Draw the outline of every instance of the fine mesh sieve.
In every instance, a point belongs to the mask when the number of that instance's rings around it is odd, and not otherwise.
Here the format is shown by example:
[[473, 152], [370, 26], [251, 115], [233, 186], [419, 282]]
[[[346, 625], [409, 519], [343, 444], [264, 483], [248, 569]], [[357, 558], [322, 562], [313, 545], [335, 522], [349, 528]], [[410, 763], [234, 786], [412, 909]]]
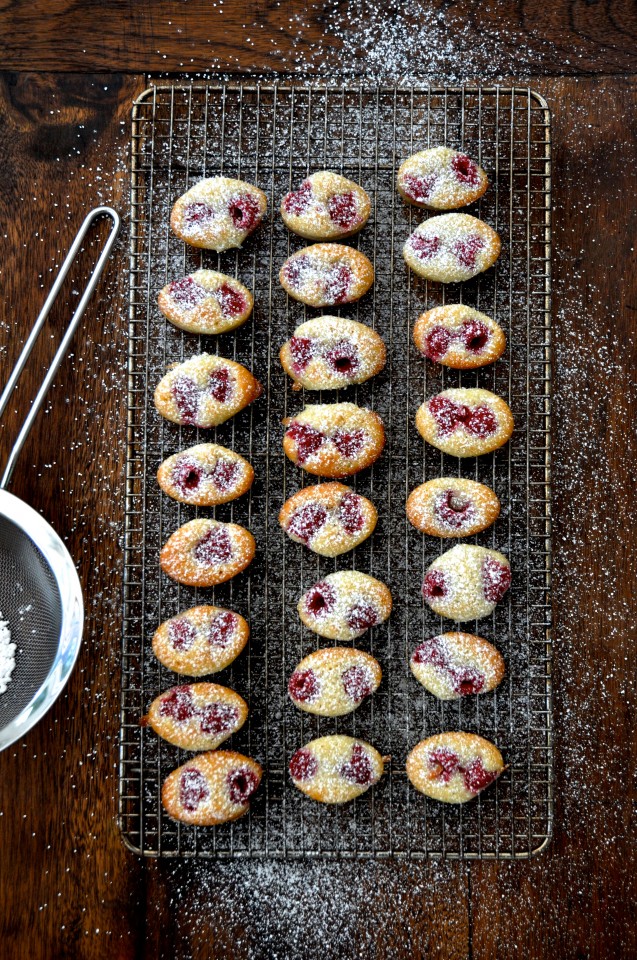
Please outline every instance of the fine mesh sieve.
[[15, 666], [5, 694], [0, 695], [0, 750], [5, 748], [29, 730], [51, 706], [65, 684], [79, 652], [83, 621], [83, 605], [80, 581], [71, 558], [63, 542], [48, 523], [34, 510], [7, 490], [19, 454], [47, 392], [56, 374], [103, 269], [119, 230], [119, 216], [109, 207], [98, 207], [87, 215], [73, 243], [0, 398], [0, 417], [4, 411], [58, 293], [91, 224], [102, 216], [110, 217], [113, 225], [93, 272], [11, 451], [0, 485], [0, 615], [8, 622], [12, 641], [16, 645]]

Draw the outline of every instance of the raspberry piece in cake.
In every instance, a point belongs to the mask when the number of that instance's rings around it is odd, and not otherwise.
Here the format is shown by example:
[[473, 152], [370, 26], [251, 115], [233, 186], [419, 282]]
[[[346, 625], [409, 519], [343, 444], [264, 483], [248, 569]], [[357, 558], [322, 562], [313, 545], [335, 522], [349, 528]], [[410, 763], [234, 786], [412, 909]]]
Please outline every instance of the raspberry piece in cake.
[[443, 327], [436, 327], [427, 335], [425, 345], [425, 355], [432, 360], [437, 361], [441, 359], [447, 351], [452, 338], [451, 332]]
[[331, 220], [344, 230], [351, 230], [355, 225], [358, 218], [356, 200], [352, 191], [342, 194], [338, 194], [331, 197], [328, 204], [328, 209]]
[[228, 562], [232, 555], [232, 542], [226, 530], [217, 526], [207, 532], [194, 548], [193, 553], [196, 561], [201, 564], [207, 566], [213, 566]]
[[482, 573], [484, 585], [484, 591], [485, 599], [490, 602], [495, 603], [499, 602], [505, 595], [511, 584], [511, 570], [509, 565], [500, 562], [496, 559], [488, 556], [483, 560]]
[[232, 729], [236, 723], [238, 717], [238, 713], [237, 709], [229, 704], [221, 702], [217, 702], [206, 705], [200, 713], [200, 729], [203, 734], [210, 735], [217, 735]]
[[232, 219], [234, 226], [240, 230], [251, 231], [257, 226], [261, 219], [259, 203], [257, 199], [250, 194], [246, 194], [231, 200], [228, 206], [228, 210]]
[[460, 767], [459, 757], [452, 751], [443, 747], [439, 747], [430, 753], [429, 758], [429, 764], [435, 777], [440, 779], [444, 782], [447, 783]]
[[342, 675], [342, 683], [347, 696], [357, 704], [361, 702], [375, 690], [369, 670], [360, 665], [354, 665], [346, 670]]
[[173, 281], [169, 286], [169, 294], [178, 306], [186, 310], [191, 310], [204, 301], [208, 295], [207, 291], [190, 276], [187, 276], [177, 281]]
[[319, 618], [327, 616], [333, 608], [336, 602], [336, 593], [332, 586], [326, 581], [321, 581], [313, 586], [305, 595], [305, 606], [307, 611], [314, 617]]
[[305, 669], [301, 670], [297, 670], [291, 675], [288, 686], [288, 690], [292, 699], [307, 703], [316, 699], [320, 693], [320, 685], [316, 673], [311, 669]]
[[451, 248], [453, 253], [464, 267], [471, 269], [475, 267], [478, 253], [484, 246], [484, 242], [481, 237], [475, 235], [458, 240], [452, 244]]
[[184, 209], [183, 214], [184, 222], [188, 227], [199, 226], [203, 226], [212, 222], [217, 216], [217, 212], [215, 208], [203, 202], [194, 202], [187, 205]]
[[309, 503], [293, 514], [288, 526], [288, 532], [302, 541], [307, 544], [317, 533], [324, 525], [327, 519], [328, 515], [326, 508], [320, 504], [314, 503]]
[[313, 342], [311, 338], [294, 336], [289, 340], [290, 352], [292, 357], [294, 369], [298, 374], [306, 368], [313, 356]]
[[230, 799], [233, 804], [240, 805], [245, 805], [258, 787], [260, 782], [260, 778], [255, 771], [247, 767], [241, 767], [229, 771], [226, 778], [226, 782]]
[[354, 493], [346, 493], [341, 502], [339, 508], [339, 519], [345, 530], [349, 534], [355, 534], [361, 530], [365, 521], [362, 510], [362, 498], [358, 495]]
[[292, 421], [286, 431], [286, 435], [291, 437], [295, 442], [297, 450], [297, 461], [301, 464], [320, 449], [325, 439], [323, 434], [309, 425], [298, 421]]
[[480, 182], [480, 173], [477, 164], [464, 154], [458, 153], [452, 158], [451, 166], [458, 181], [464, 184], [468, 184], [472, 186], [477, 186]]
[[427, 260], [432, 258], [439, 252], [441, 245], [440, 237], [435, 236], [424, 236], [420, 234], [413, 234], [410, 241], [410, 244], [420, 260]]
[[180, 618], [171, 620], [168, 627], [169, 635], [169, 639], [173, 647], [177, 650], [185, 652], [192, 647], [196, 639], [197, 634], [195, 626], [185, 616]]
[[195, 768], [190, 768], [186, 767], [181, 774], [179, 796], [180, 802], [184, 809], [190, 812], [194, 812], [199, 806], [203, 802], [209, 798], [210, 792], [206, 779], [202, 773]]
[[370, 758], [364, 748], [361, 744], [354, 744], [350, 760], [342, 766], [340, 773], [343, 778], [353, 783], [360, 785], [368, 785], [374, 782], [375, 778], [374, 771]]
[[365, 435], [364, 431], [359, 429], [350, 431], [336, 430], [332, 437], [332, 441], [344, 458], [352, 459], [358, 455], [364, 446], [365, 440]]
[[477, 320], [473, 320], [464, 324], [461, 330], [461, 338], [467, 349], [474, 352], [478, 352], [484, 349], [489, 340], [490, 335], [489, 330], [485, 324]]
[[428, 600], [436, 598], [444, 598], [448, 592], [448, 587], [444, 573], [438, 570], [432, 570], [427, 573], [424, 579], [422, 590], [424, 598]]
[[291, 758], [289, 765], [290, 774], [293, 780], [303, 782], [311, 779], [315, 777], [318, 771], [319, 766], [317, 758], [307, 749], [301, 748], [295, 752]]
[[245, 296], [238, 290], [224, 282], [217, 290], [215, 294], [220, 304], [223, 314], [229, 316], [236, 316], [242, 313], [246, 310], [248, 305]]
[[181, 723], [191, 718], [195, 715], [196, 711], [192, 696], [192, 692], [190, 686], [180, 686], [168, 691], [166, 695], [161, 698], [159, 709], [159, 713], [161, 717], [169, 717], [174, 720]]
[[351, 608], [347, 614], [346, 619], [347, 624], [352, 630], [359, 631], [363, 630], [375, 625], [379, 622], [378, 612], [373, 605], [364, 601], [359, 601]]
[[355, 374], [359, 366], [359, 358], [358, 351], [352, 342], [345, 340], [341, 340], [328, 353], [326, 359], [336, 373], [346, 376], [350, 376]]
[[208, 641], [212, 646], [221, 647], [226, 647], [231, 641], [237, 626], [237, 617], [230, 611], [223, 611], [213, 619], [210, 625], [208, 633]]
[[308, 179], [302, 183], [297, 191], [293, 191], [287, 194], [283, 201], [283, 207], [286, 212], [295, 216], [300, 216], [305, 212], [312, 202], [312, 185]]
[[405, 176], [403, 183], [403, 192], [409, 199], [418, 204], [426, 204], [432, 194], [438, 178], [435, 174], [430, 174], [423, 176], [409, 175]]
[[172, 386], [172, 393], [180, 415], [182, 422], [188, 425], [197, 425], [197, 416], [200, 391], [194, 381], [186, 376], [180, 376], [175, 379]]

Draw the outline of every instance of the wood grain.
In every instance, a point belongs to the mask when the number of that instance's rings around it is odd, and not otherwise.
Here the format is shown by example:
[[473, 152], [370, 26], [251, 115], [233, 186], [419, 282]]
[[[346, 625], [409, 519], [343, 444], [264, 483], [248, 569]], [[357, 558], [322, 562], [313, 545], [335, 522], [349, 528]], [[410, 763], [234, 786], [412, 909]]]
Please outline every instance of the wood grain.
[[[536, 84], [554, 110], [555, 442], [556, 836], [543, 857], [515, 864], [242, 864], [141, 861], [125, 851], [116, 827], [119, 629], [126, 370], [126, 236], [121, 241], [42, 416], [20, 462], [13, 487], [60, 530], [79, 566], [87, 604], [86, 634], [80, 660], [64, 694], [42, 723], [15, 747], [0, 754], [0, 936], [2, 960], [189, 958], [368, 957], [393, 960], [531, 957], [535, 960], [602, 960], [637, 956], [633, 909], [635, 719], [632, 680], [634, 617], [631, 613], [636, 531], [631, 514], [634, 456], [630, 438], [636, 411], [632, 372], [635, 366], [634, 318], [637, 306], [632, 223], [636, 181], [627, 145], [635, 141], [637, 82], [633, 79], [547, 79]], [[5, 74], [0, 89], [0, 208], [5, 226], [0, 241], [0, 345], [6, 370], [38, 310], [56, 264], [88, 206], [107, 200], [126, 211], [129, 100], [146, 85], [143, 77]], [[49, 326], [58, 338], [74, 293], [96, 250], [92, 243]], [[46, 335], [15, 405], [27, 403], [53, 345]], [[3, 453], [17, 421], [13, 416], [0, 438]], [[308, 904], [305, 889], [315, 891], [316, 902]]]
[[[143, 898], [142, 865], [124, 851], [116, 824], [119, 615], [121, 591], [120, 527], [124, 449], [124, 396], [122, 390], [126, 343], [126, 280], [123, 269], [127, 239], [123, 236], [91, 303], [50, 396], [18, 463], [11, 490], [42, 512], [63, 537], [80, 570], [86, 609], [85, 632], [79, 659], [68, 687], [47, 716], [20, 742], [0, 754], [0, 930], [0, 956], [8, 958], [104, 957], [107, 943], [117, 944], [117, 957], [135, 957], [142, 930], [137, 922]], [[45, 77], [26, 75], [3, 77], [0, 87], [1, 116], [0, 209], [4, 226], [1, 247], [2, 278], [0, 333], [3, 350], [3, 380], [40, 308], [55, 269], [89, 207], [106, 200], [125, 207], [125, 180], [119, 176], [126, 158], [126, 119], [136, 82], [105, 77]], [[64, 328], [82, 283], [97, 255], [98, 228], [73, 273], [33, 355], [12, 407], [25, 411]], [[2, 430], [1, 463], [21, 417], [12, 414]]]
[[[370, 24], [381, 22], [380, 12], [392, 23], [391, 7], [376, 0], [300, 4], [291, 0], [228, 0], [224, 3], [202, 0], [177, 3], [172, 0], [111, 0], [110, 4], [95, 0], [3, 0], [0, 4], [0, 57], [5, 69], [102, 72], [107, 70], [137, 73], [142, 68], [148, 71], [207, 71], [292, 73], [298, 64], [311, 73], [324, 66], [337, 68], [343, 32], [348, 34], [346, 67], [363, 70], [367, 55], [357, 55]], [[409, 70], [440, 80], [445, 73], [463, 71], [463, 57], [471, 63], [471, 77], [491, 78], [515, 71], [518, 76], [634, 72], [637, 68], [637, 10], [631, 0], [555, 0], [554, 4], [539, 0], [460, 0], [454, 3], [438, 0], [413, 13], [414, 28], [426, 16], [436, 28], [439, 45], [456, 52], [442, 61], [429, 50], [414, 48]], [[410, 10], [399, 3], [395, 8], [408, 19]], [[314, 59], [318, 44], [324, 52]]]

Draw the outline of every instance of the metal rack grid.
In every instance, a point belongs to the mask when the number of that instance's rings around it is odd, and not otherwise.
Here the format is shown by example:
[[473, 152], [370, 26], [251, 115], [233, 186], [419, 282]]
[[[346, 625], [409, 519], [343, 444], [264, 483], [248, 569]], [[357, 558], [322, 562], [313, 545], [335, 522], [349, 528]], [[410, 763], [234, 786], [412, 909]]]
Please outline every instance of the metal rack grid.
[[[395, 88], [271, 86], [161, 83], [148, 89], [133, 105], [128, 453], [119, 820], [127, 845], [144, 855], [212, 857], [522, 858], [542, 850], [551, 834], [553, 813], [550, 600], [550, 115], [545, 101], [527, 88]], [[379, 508], [379, 524], [371, 539], [336, 561], [317, 557], [282, 534], [276, 519], [283, 500], [313, 479], [285, 460], [281, 445], [281, 418], [302, 408], [303, 395], [294, 395], [278, 361], [278, 348], [304, 318], [318, 313], [288, 299], [276, 281], [279, 266], [304, 241], [288, 232], [276, 212], [281, 197], [313, 170], [335, 169], [365, 186], [373, 201], [370, 223], [351, 243], [371, 257], [377, 276], [371, 292], [342, 312], [375, 327], [388, 343], [386, 371], [364, 385], [320, 399], [349, 399], [375, 409], [385, 421], [389, 443], [379, 462], [350, 481]], [[200, 829], [177, 824], [160, 807], [162, 779], [187, 756], [138, 724], [154, 696], [178, 680], [152, 656], [151, 637], [159, 622], [198, 602], [215, 602], [245, 614], [253, 630], [247, 650], [216, 679], [241, 693], [250, 705], [250, 719], [228, 745], [261, 760], [267, 772], [249, 814], [234, 824]], [[257, 557], [246, 573], [214, 590], [199, 591], [179, 586], [159, 572], [158, 551], [171, 532], [198, 512], [162, 495], [153, 476], [163, 458], [200, 440], [198, 431], [169, 424], [154, 411], [151, 392], [167, 366], [203, 349], [236, 359], [251, 368], [265, 385], [264, 397], [224, 425], [201, 436], [236, 449], [253, 463], [257, 479], [249, 495], [216, 509], [217, 518], [244, 523], [257, 537]], [[474, 631], [494, 642], [506, 659], [507, 675], [496, 691], [456, 702], [439, 702], [416, 683], [408, 668], [409, 653], [424, 638], [450, 627], [421, 602], [423, 571], [450, 543], [422, 536], [405, 520], [404, 501], [416, 484], [443, 474], [471, 477], [494, 487], [503, 505], [496, 525], [472, 539], [504, 551], [512, 562], [513, 587], [491, 617], [476, 624]], [[294, 607], [300, 594], [315, 580], [343, 566], [370, 572], [390, 585], [396, 602], [390, 620], [356, 642], [378, 658], [385, 674], [380, 689], [352, 715], [334, 720], [302, 714], [286, 697], [286, 679], [300, 658], [327, 642], [302, 628]], [[472, 210], [502, 235], [503, 252], [494, 269], [465, 284], [444, 286], [418, 280], [404, 266], [401, 243], [426, 213], [404, 205], [393, 188], [399, 161], [420, 148], [441, 144], [463, 148], [488, 170], [490, 189]], [[241, 249], [219, 255], [188, 248], [169, 232], [168, 217], [172, 201], [199, 178], [222, 174], [247, 179], [267, 191], [269, 218]], [[472, 803], [455, 808], [427, 800], [411, 788], [404, 773], [405, 754], [421, 738], [446, 729], [476, 731], [499, 745], [509, 766], [499, 781]], [[423, 444], [414, 427], [414, 413], [425, 396], [455, 385], [488, 387], [508, 400], [517, 425], [510, 444], [491, 455], [460, 461]], [[393, 757], [383, 781], [354, 803], [337, 808], [319, 805], [299, 794], [286, 776], [287, 759], [298, 746], [330, 731], [358, 735]], [[203, 265], [236, 275], [255, 291], [255, 315], [241, 330], [215, 338], [193, 337], [169, 325], [156, 308], [156, 293], [165, 283]], [[457, 373], [422, 360], [409, 338], [414, 319], [422, 310], [446, 302], [464, 302], [495, 316], [508, 335], [507, 351], [499, 362], [482, 370]]]

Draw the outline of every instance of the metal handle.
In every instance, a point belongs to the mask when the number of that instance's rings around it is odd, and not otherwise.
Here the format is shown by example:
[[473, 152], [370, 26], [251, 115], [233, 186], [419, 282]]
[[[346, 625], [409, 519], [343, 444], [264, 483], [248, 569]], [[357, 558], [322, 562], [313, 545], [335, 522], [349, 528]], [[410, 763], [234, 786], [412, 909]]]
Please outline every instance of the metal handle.
[[89, 228], [96, 219], [103, 216], [111, 217], [113, 224], [103, 249], [63, 338], [12, 448], [0, 484], [0, 489], [4, 489], [8, 486], [18, 457], [44, 399], [67, 352], [72, 338], [82, 318], [89, 300], [102, 273], [120, 228], [120, 219], [116, 211], [109, 207], [103, 206], [94, 209], [87, 215], [78, 232], [12, 372], [8, 382], [0, 398], [0, 419], [3, 414], [30, 354]]

